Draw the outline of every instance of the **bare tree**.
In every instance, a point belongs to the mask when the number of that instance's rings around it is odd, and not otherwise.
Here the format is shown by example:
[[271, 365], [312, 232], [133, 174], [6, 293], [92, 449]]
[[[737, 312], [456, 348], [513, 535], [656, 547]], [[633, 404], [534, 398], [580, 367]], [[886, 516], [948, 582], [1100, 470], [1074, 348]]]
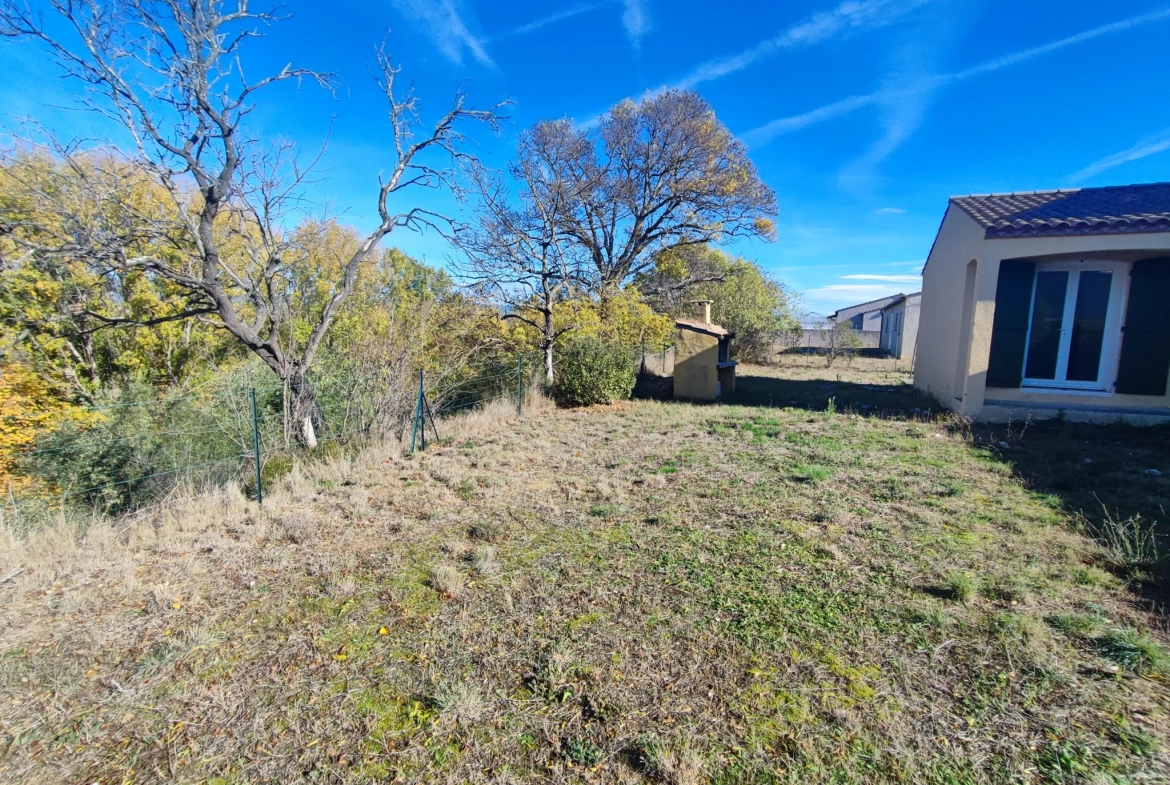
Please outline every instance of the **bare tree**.
[[541, 123], [533, 137], [539, 144], [541, 157], [557, 163], [542, 173], [544, 189], [561, 194], [570, 211], [563, 229], [580, 245], [594, 269], [594, 284], [603, 298], [631, 277], [652, 267], [654, 254], [668, 247], [705, 244], [739, 236], [774, 238], [774, 219], [778, 209], [774, 193], [759, 177], [742, 144], [717, 120], [710, 105], [694, 91], [669, 91], [642, 100], [621, 102], [602, 117], [596, 131], [583, 130], [564, 120]]
[[248, 136], [245, 123], [259, 91], [276, 83], [309, 79], [330, 88], [333, 75], [287, 66], [272, 75], [252, 79], [245, 76], [240, 47], [278, 18], [270, 13], [250, 11], [247, 0], [116, 0], [107, 5], [94, 0], [48, 0], [59, 21], [50, 27], [18, 0], [0, 0], [0, 35], [38, 40], [69, 76], [85, 84], [84, 106], [120, 124], [134, 139], [133, 165], [147, 171], [174, 202], [171, 219], [142, 215], [123, 192], [119, 167], [84, 167], [76, 145], [54, 145], [54, 152], [78, 172], [88, 171], [89, 198], [98, 209], [74, 212], [50, 190], [33, 193], [56, 218], [48, 226], [23, 226], [24, 217], [0, 215], [0, 231], [17, 238], [35, 253], [73, 255], [111, 274], [135, 270], [171, 281], [187, 294], [187, 307], [155, 318], [104, 318], [102, 325], [145, 325], [197, 317], [213, 318], [282, 380], [291, 395], [293, 419], [310, 443], [320, 415], [307, 375], [335, 316], [353, 290], [363, 264], [381, 241], [398, 227], [418, 229], [448, 222], [444, 217], [417, 207], [396, 211], [391, 199], [406, 188], [450, 185], [449, 170], [424, 163], [428, 150], [464, 160], [462, 126], [467, 120], [498, 128], [499, 111], [468, 109], [461, 91], [447, 112], [420, 133], [419, 103], [411, 91], [397, 97], [394, 87], [397, 72], [383, 51], [378, 53], [379, 84], [387, 98], [395, 155], [377, 193], [379, 222], [349, 259], [306, 339], [293, 341], [290, 332], [289, 268], [297, 251], [282, 228], [302, 209], [307, 169], [298, 165], [290, 143], [261, 144]]
[[454, 242], [467, 258], [458, 265], [458, 274], [478, 292], [490, 297], [504, 307], [503, 318], [516, 320], [534, 328], [540, 336], [547, 384], [554, 382], [553, 347], [557, 338], [571, 327], [557, 327], [554, 314], [556, 303], [570, 296], [575, 286], [581, 282], [580, 267], [572, 237], [564, 231], [563, 224], [568, 218], [568, 200], [573, 194], [559, 188], [548, 188], [548, 175], [563, 163], [557, 158], [563, 151], [558, 147], [541, 144], [541, 125], [520, 135], [518, 158], [507, 169], [519, 189], [514, 199], [501, 178], [479, 166], [468, 172], [478, 202], [475, 224], [457, 229]]
[[848, 365], [864, 345], [850, 321], [839, 321], [833, 320], [822, 349], [826, 359], [826, 367], [832, 367], [836, 360], [844, 358]]

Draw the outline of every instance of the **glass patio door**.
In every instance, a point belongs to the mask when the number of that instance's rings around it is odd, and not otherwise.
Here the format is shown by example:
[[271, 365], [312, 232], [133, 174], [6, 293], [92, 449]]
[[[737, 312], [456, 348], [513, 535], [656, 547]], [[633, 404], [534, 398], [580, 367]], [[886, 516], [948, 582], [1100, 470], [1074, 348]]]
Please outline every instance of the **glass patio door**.
[[1100, 268], [1075, 265], [1038, 265], [1035, 279], [1023, 383], [1028, 386], [1093, 389], [1105, 390], [1111, 385], [1120, 330], [1120, 312], [1122, 308], [1124, 281], [1116, 265]]

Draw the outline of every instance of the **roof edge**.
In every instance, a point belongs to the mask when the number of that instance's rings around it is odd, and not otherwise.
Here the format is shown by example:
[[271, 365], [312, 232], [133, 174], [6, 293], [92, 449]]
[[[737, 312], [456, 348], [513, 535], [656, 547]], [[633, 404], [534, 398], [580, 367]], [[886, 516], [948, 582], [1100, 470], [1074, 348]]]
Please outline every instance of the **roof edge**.
[[675, 319], [675, 326], [687, 329], [720, 338], [735, 338], [735, 333], [719, 325], [700, 322], [695, 320], [681, 319]]
[[1156, 187], [1161, 186], [1170, 186], [1170, 181], [1158, 181], [1152, 182], [1132, 183], [1090, 187], [1043, 189], [1019, 191], [996, 192], [953, 195], [949, 197], [950, 201], [966, 198], [975, 198], [998, 197], [1076, 193], [1084, 191], [1103, 191], [1123, 189]]

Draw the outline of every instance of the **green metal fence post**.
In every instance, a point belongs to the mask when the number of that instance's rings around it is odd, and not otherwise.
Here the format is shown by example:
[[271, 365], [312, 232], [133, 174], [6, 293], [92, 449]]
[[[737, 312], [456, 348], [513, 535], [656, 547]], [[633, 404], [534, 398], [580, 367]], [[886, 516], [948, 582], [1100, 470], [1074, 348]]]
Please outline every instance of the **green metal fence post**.
[[[416, 409], [413, 422], [410, 452], [412, 455], [415, 450], [416, 441], [418, 433], [419, 419], [422, 413], [423, 391], [423, 369], [419, 370], [419, 390], [416, 403]], [[424, 424], [423, 443], [425, 449], [425, 426]]]
[[523, 358], [522, 355], [518, 357], [517, 385], [518, 397], [517, 412], [518, 416], [522, 416], [523, 398]]
[[262, 474], [259, 429], [259, 419], [257, 401], [255, 388], [251, 388], [251, 395], [252, 420], [253, 432], [253, 448], [255, 463], [255, 471], [256, 495], [258, 504], [262, 504], [263, 500], [262, 485]]
[[426, 405], [424, 389], [423, 371], [420, 369], [419, 409], [420, 415], [420, 450], [425, 450], [426, 446]]
[[[437, 443], [440, 438], [438, 433], [435, 419], [428, 401], [424, 394], [423, 400], [425, 416], [429, 417], [434, 435], [435, 442]], [[425, 432], [425, 419], [423, 425], [423, 429]]]

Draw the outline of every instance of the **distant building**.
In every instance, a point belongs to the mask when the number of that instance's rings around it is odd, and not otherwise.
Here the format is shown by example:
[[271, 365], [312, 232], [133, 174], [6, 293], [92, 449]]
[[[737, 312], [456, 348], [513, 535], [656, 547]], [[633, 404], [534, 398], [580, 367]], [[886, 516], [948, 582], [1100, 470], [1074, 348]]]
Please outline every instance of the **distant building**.
[[922, 293], [917, 292], [908, 295], [900, 293], [840, 309], [828, 318], [830, 330], [834, 324], [849, 324], [857, 333], [864, 348], [879, 349], [890, 356], [909, 361], [913, 360], [915, 352]]
[[838, 310], [832, 315], [828, 317], [829, 321], [838, 324], [850, 322], [854, 330], [862, 332], [880, 332], [882, 328], [882, 309], [892, 304], [900, 298], [906, 297], [903, 293], [863, 303]]
[[892, 302], [881, 310], [881, 331], [880, 348], [890, 356], [912, 363], [915, 354], [922, 297], [922, 292], [899, 296]]

